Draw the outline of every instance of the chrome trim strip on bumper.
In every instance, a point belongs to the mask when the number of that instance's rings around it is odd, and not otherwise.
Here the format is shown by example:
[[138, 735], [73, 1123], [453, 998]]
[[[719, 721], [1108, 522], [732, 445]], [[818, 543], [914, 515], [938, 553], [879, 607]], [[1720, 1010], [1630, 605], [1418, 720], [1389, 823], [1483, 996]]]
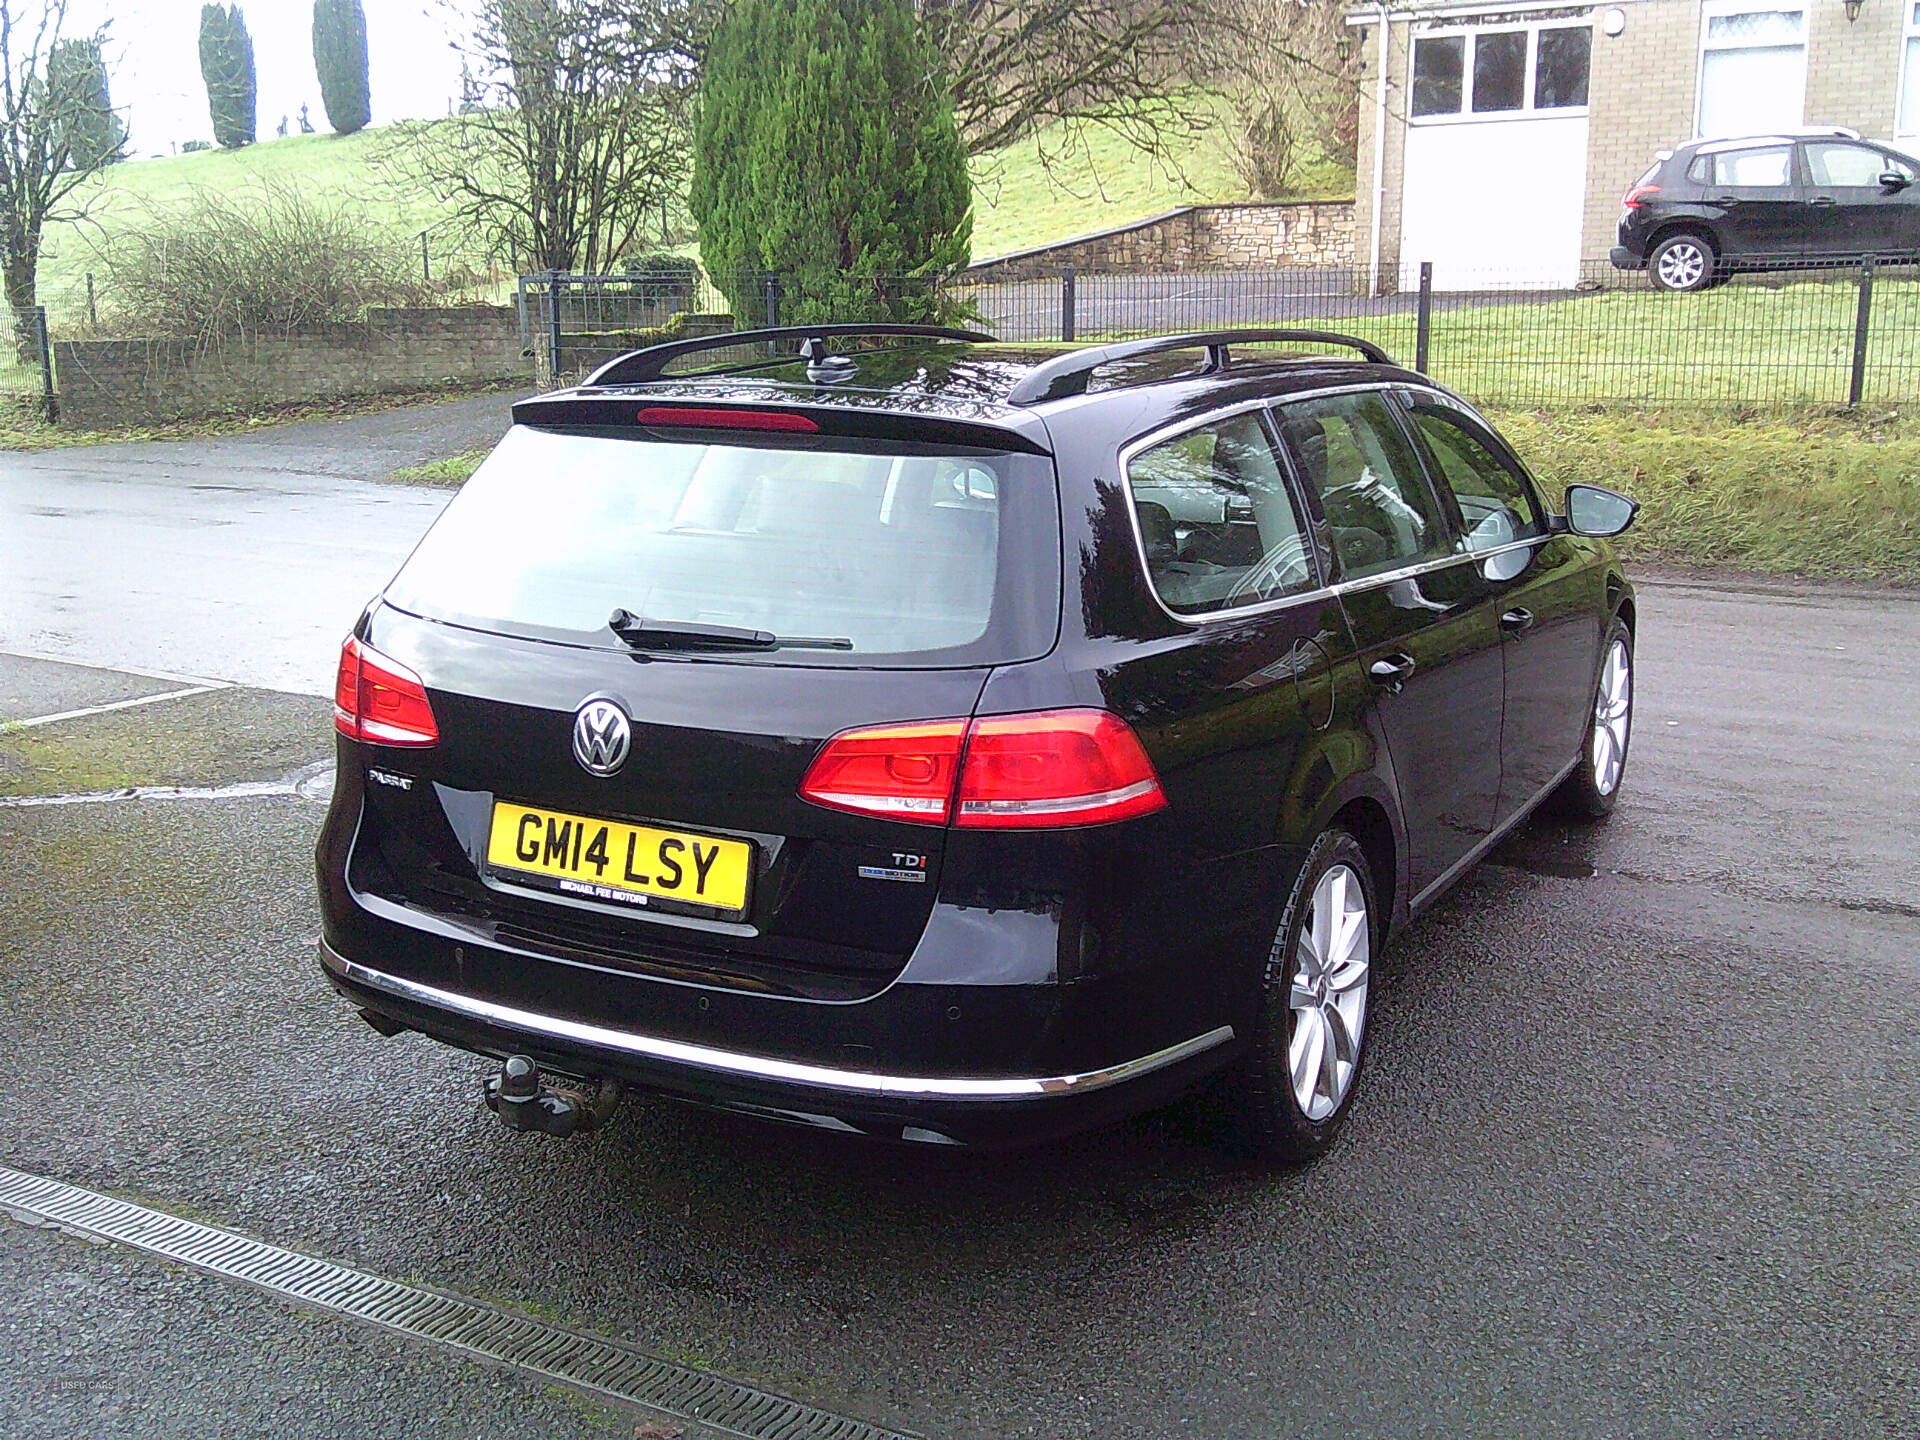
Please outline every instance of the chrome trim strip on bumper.
[[883, 1075], [818, 1066], [627, 1032], [541, 1014], [465, 996], [382, 972], [342, 957], [322, 940], [319, 947], [323, 968], [353, 983], [476, 1022], [521, 1031], [540, 1037], [590, 1046], [641, 1059], [664, 1061], [749, 1080], [775, 1081], [850, 1095], [890, 1100], [969, 1101], [1011, 1101], [1092, 1092], [1145, 1076], [1233, 1040], [1235, 1031], [1226, 1025], [1148, 1055], [1097, 1070], [1068, 1075], [979, 1079]]

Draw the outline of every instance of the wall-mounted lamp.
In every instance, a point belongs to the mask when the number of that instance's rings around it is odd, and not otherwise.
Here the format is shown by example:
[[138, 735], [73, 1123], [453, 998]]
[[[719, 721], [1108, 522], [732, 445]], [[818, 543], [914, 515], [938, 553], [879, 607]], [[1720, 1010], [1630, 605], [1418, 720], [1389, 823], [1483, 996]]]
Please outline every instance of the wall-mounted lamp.
[[1844, 9], [1847, 20], [1851, 23], [1857, 21], [1863, 6], [1863, 0], [1844, 0]]
[[[1602, 18], [1602, 30], [1608, 37], [1617, 37], [1625, 30], [1627, 19], [1625, 11], [1617, 6], [1606, 11]], [[1851, 0], [1851, 3], [1858, 3], [1858, 0]]]

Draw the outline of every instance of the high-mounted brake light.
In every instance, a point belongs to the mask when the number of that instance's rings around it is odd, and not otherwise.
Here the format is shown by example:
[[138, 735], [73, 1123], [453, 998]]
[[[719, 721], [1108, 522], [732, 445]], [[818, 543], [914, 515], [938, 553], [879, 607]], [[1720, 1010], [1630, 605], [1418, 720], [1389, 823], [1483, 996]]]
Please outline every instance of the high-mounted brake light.
[[412, 671], [363, 645], [350, 635], [343, 645], [337, 674], [334, 717], [337, 731], [351, 739], [397, 747], [426, 747], [438, 744], [437, 726], [423, 682]]
[[818, 433], [819, 426], [806, 416], [790, 412], [670, 406], [651, 406], [640, 409], [635, 417], [638, 424], [649, 425], [718, 428], [805, 433]]
[[1134, 732], [1115, 715], [1091, 708], [857, 729], [833, 737], [816, 757], [800, 787], [801, 798], [833, 808], [930, 825], [956, 824], [968, 828], [1040, 828], [1101, 824], [1153, 813], [1167, 804], [1157, 777]]
[[1624, 208], [1631, 209], [1642, 208], [1650, 197], [1661, 194], [1661, 186], [1646, 183], [1630, 188], [1623, 197], [1622, 203]]

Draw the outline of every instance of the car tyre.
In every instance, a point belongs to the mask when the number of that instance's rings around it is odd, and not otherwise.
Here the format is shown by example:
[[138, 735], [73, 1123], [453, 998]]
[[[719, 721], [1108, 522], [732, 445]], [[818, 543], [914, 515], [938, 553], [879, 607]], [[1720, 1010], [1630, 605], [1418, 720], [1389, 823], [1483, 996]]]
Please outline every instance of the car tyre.
[[1336, 827], [1321, 834], [1312, 845], [1295, 881], [1266, 962], [1250, 1052], [1225, 1076], [1223, 1148], [1236, 1158], [1265, 1165], [1303, 1164], [1330, 1148], [1352, 1106], [1365, 1056], [1373, 959], [1386, 927], [1366, 854], [1352, 835]]
[[1664, 291], [1690, 293], [1709, 289], [1718, 279], [1718, 257], [1712, 244], [1702, 235], [1692, 232], [1682, 232], [1668, 237], [1655, 246], [1649, 257], [1648, 272], [1654, 286]]
[[1559, 810], [1575, 819], [1602, 820], [1614, 810], [1623, 780], [1631, 739], [1633, 695], [1633, 635], [1617, 618], [1609, 628], [1595, 685], [1594, 699], [1577, 766], [1562, 784], [1555, 797]]

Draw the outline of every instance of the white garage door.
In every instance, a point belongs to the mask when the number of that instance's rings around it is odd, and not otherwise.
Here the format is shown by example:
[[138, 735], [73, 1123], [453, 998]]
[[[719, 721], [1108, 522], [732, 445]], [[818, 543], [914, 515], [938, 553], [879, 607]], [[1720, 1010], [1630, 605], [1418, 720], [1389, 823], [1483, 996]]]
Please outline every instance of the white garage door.
[[1454, 291], [1508, 288], [1572, 288], [1578, 281], [1586, 180], [1588, 120], [1585, 114], [1561, 116], [1548, 113], [1519, 118], [1451, 120], [1410, 126], [1407, 137], [1400, 252], [1402, 289], [1417, 289], [1421, 261], [1433, 263], [1435, 288]]

